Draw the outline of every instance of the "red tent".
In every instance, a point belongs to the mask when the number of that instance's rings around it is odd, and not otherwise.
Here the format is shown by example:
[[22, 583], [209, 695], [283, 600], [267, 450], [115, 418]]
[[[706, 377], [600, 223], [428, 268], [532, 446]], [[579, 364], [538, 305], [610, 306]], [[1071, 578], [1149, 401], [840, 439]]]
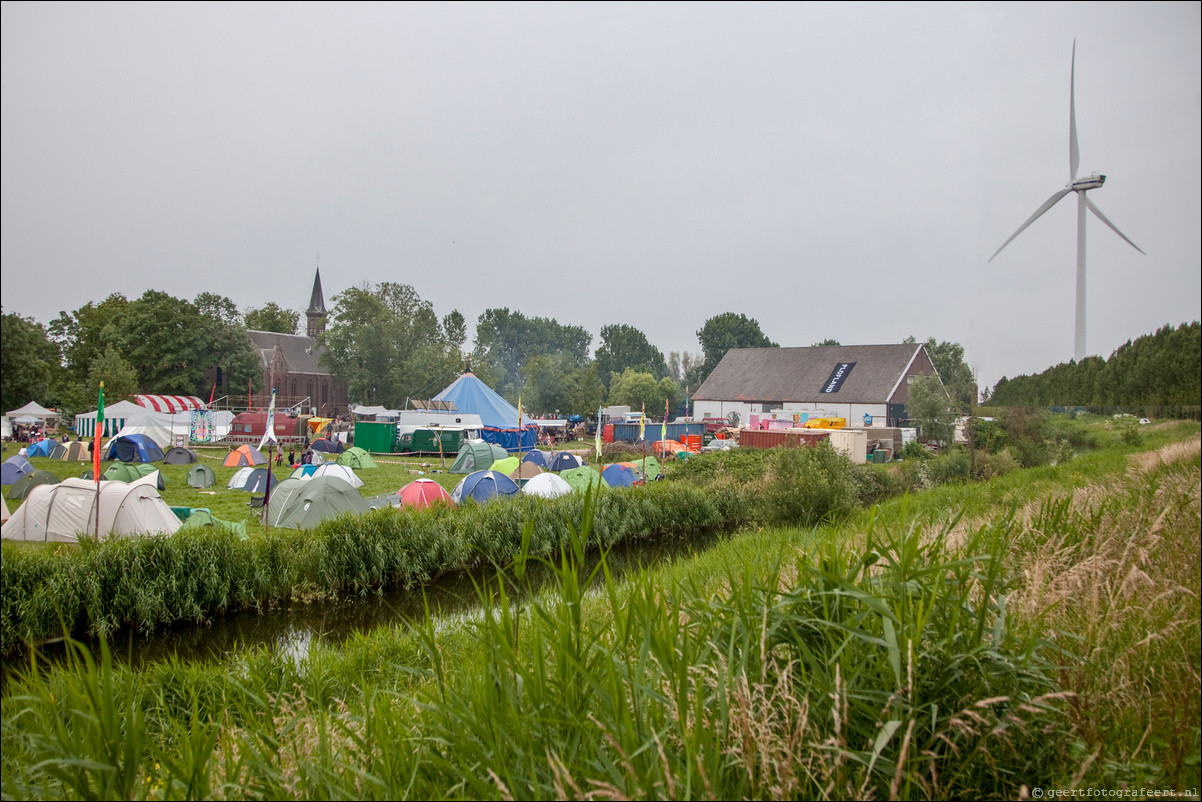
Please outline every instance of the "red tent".
[[403, 506], [428, 507], [438, 502], [452, 503], [451, 497], [443, 487], [433, 480], [427, 479], [418, 479], [403, 487], [398, 492]]

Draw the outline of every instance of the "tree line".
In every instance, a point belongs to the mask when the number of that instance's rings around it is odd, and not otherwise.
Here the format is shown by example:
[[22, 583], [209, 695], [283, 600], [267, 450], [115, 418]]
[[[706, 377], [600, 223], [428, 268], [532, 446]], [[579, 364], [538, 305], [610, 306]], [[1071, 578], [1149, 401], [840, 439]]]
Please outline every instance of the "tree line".
[[[349, 288], [333, 298], [325, 330], [318, 338], [322, 361], [336, 380], [346, 383], [351, 402], [402, 409], [410, 399], [430, 398], [450, 383], [469, 362], [474, 373], [508, 399], [535, 413], [587, 413], [606, 403], [660, 410], [667, 400], [676, 412], [731, 347], [776, 347], [753, 318], [731, 312], [709, 318], [696, 333], [702, 352], [661, 352], [637, 327], [622, 323], [603, 326], [594, 356], [592, 334], [581, 327], [504, 308], [487, 309], [477, 320], [473, 350], [466, 352], [467, 322], [457, 309], [440, 318], [410, 285], [386, 282]], [[94, 408], [99, 381], [105, 382], [108, 403], [140, 393], [186, 394], [208, 397], [217, 370], [224, 388], [263, 390], [263, 363], [246, 331], [253, 330], [297, 334], [301, 314], [272, 302], [241, 312], [229, 298], [206, 292], [189, 301], [153, 289], [131, 300], [117, 293], [60, 315], [47, 326], [15, 313], [4, 313], [0, 333], [3, 409], [15, 408], [31, 400], [72, 413]]]
[[[593, 335], [582, 327], [505, 308], [487, 309], [476, 321], [473, 349], [466, 353], [467, 322], [457, 309], [440, 318], [411, 285], [386, 282], [352, 287], [333, 297], [325, 329], [318, 339], [322, 361], [335, 379], [347, 385], [350, 402], [404, 409], [410, 399], [428, 399], [450, 384], [468, 362], [477, 376], [511, 402], [535, 414], [587, 414], [605, 403], [660, 412], [667, 401], [672, 414], [682, 414], [688, 399], [731, 348], [778, 347], [754, 319], [732, 311], [712, 316], [696, 332], [700, 353], [671, 352], [666, 356], [635, 326], [616, 322], [602, 327], [594, 352]], [[3, 314], [3, 409], [12, 409], [30, 400], [70, 411], [93, 409], [98, 383], [104, 381], [109, 402], [142, 392], [207, 396], [219, 369], [223, 388], [262, 390], [263, 362], [246, 331], [254, 330], [296, 335], [302, 314], [270, 302], [241, 313], [231, 299], [204, 291], [191, 301], [150, 289], [133, 301], [117, 293], [68, 313], [63, 311], [48, 327], [14, 313]], [[967, 412], [975, 397], [975, 387], [961, 345], [929, 339], [924, 343], [956, 408]], [[829, 338], [819, 345], [839, 345]]]
[[1059, 364], [1035, 375], [1021, 375], [1012, 379], [1003, 377], [988, 394], [983, 404], [994, 406], [1162, 406], [1195, 405], [1202, 403], [1202, 325], [1197, 321], [1175, 327], [1167, 324], [1154, 332], [1126, 342], [1105, 359], [1095, 356]]

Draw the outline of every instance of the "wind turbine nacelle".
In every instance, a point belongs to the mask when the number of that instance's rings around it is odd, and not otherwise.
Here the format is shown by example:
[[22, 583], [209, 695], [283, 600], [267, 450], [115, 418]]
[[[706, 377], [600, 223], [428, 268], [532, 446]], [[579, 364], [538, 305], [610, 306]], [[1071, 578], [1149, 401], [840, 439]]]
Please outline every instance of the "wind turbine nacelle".
[[1079, 191], [1100, 188], [1106, 180], [1106, 176], [1094, 173], [1091, 176], [1070, 181], [1066, 186], [1073, 191]]

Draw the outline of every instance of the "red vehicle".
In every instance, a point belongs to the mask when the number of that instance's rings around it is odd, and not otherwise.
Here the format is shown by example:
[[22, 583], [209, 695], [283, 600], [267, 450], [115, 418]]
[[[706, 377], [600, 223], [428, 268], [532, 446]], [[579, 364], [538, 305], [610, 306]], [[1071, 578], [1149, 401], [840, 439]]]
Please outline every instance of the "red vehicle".
[[[265, 432], [267, 412], [243, 412], [234, 417], [229, 435], [226, 439], [232, 442], [258, 442]], [[274, 421], [274, 430], [277, 441], [282, 443], [302, 440], [306, 416], [291, 418], [277, 410]]]

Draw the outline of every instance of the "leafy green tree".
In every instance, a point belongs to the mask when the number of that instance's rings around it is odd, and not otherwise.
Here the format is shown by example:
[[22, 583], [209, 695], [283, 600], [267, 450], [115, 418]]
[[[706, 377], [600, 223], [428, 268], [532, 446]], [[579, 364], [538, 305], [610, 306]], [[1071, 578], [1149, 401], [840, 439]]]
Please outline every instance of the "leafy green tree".
[[525, 384], [523, 391], [524, 408], [541, 414], [566, 413], [573, 408], [576, 366], [572, 363], [571, 358], [564, 355], [553, 356], [540, 355], [533, 358], [523, 369]]
[[[194, 303], [201, 322], [196, 332], [201, 370], [215, 367], [220, 368], [223, 383], [226, 388], [242, 388], [248, 384], [259, 385], [262, 381], [262, 365], [261, 358], [248, 335], [242, 317], [232, 299], [206, 292], [198, 295]], [[202, 396], [208, 389], [202, 379], [195, 392]]]
[[322, 359], [335, 377], [347, 384], [350, 401], [401, 409], [409, 398], [431, 396], [430, 385], [461, 367], [458, 346], [449, 339], [428, 301], [423, 300], [411, 285], [386, 282], [375, 286], [352, 287], [335, 297], [330, 323], [318, 341], [326, 347]]
[[511, 402], [516, 401], [524, 382], [521, 370], [523, 366], [539, 355], [568, 355], [578, 367], [587, 364], [591, 335], [582, 327], [559, 324], [556, 320], [545, 318], [528, 318], [521, 313], [504, 308], [487, 310], [478, 318], [473, 362], [486, 368], [493, 377], [491, 384], [496, 391]]
[[130, 302], [122, 295], [114, 293], [98, 304], [90, 302], [71, 313], [61, 312], [49, 327], [49, 335], [62, 351], [64, 368], [60, 376], [58, 395], [66, 406], [74, 410], [91, 410], [96, 402], [96, 387], [89, 385], [89, 374], [91, 367], [104, 353], [107, 348], [104, 332], [107, 326], [125, 314]]
[[668, 375], [679, 385], [683, 385], [686, 378], [695, 367], [701, 364], [701, 356], [687, 352], [679, 352], [671, 351], [667, 357]]
[[676, 400], [680, 393], [679, 387], [669, 378], [657, 379], [652, 374], [627, 368], [623, 373], [612, 377], [608, 400], [611, 405], [629, 405], [633, 411], [645, 408], [649, 417], [662, 417], [665, 400], [671, 401]]
[[957, 412], [943, 385], [937, 376], [924, 376], [917, 379], [908, 386], [906, 408], [909, 417], [916, 422], [920, 435], [925, 441], [944, 446], [951, 443], [954, 434]]
[[136, 370], [109, 344], [104, 353], [90, 366], [87, 385], [92, 388], [99, 388], [100, 382], [104, 381], [106, 405], [127, 399], [139, 393], [139, 386]]
[[842, 344], [837, 340], [832, 338], [828, 338], [813, 344], [812, 347], [839, 346]]
[[3, 315], [0, 325], [0, 376], [4, 377], [0, 385], [0, 409], [7, 410], [19, 407], [30, 401], [55, 404], [51, 394], [61, 370], [59, 348], [42, 325], [31, 319], [9, 312]]
[[246, 312], [243, 319], [245, 327], [250, 330], [273, 332], [291, 335], [296, 334], [300, 318], [300, 312], [283, 308], [274, 302], [269, 302], [260, 308], [252, 308]]
[[704, 356], [704, 362], [700, 368], [687, 379], [690, 386], [697, 387], [710, 374], [730, 349], [741, 348], [780, 347], [764, 335], [757, 321], [744, 315], [727, 312], [708, 319], [697, 334]]
[[1094, 356], [1053, 366], [1039, 374], [1002, 378], [987, 395], [990, 406], [1072, 406], [1076, 405], [1123, 406], [1198, 405], [1202, 399], [1202, 326], [1197, 321], [1174, 328], [1167, 325], [1150, 334], [1129, 341], [1117, 349], [1105, 360]]
[[977, 391], [976, 383], [971, 370], [964, 360], [964, 349], [962, 345], [946, 341], [938, 342], [932, 337], [926, 340], [924, 347], [956, 408], [962, 413], [969, 413], [975, 405]]
[[613, 375], [621, 374], [628, 368], [641, 372], [650, 373], [658, 379], [668, 375], [668, 369], [662, 351], [649, 343], [644, 333], [633, 326], [622, 324], [602, 326], [600, 334], [601, 343], [596, 352], [595, 359], [598, 375], [604, 383], [608, 383]]
[[262, 383], [262, 375], [258, 356], [240, 321], [236, 306], [227, 299], [208, 293], [199, 295], [200, 306], [156, 290], [147, 290], [141, 297], [133, 301], [103, 329], [102, 337], [106, 347], [111, 345], [134, 370], [143, 392], [153, 393], [204, 394], [207, 390], [204, 370], [216, 366], [223, 368], [227, 386], [239, 387], [248, 382]]

